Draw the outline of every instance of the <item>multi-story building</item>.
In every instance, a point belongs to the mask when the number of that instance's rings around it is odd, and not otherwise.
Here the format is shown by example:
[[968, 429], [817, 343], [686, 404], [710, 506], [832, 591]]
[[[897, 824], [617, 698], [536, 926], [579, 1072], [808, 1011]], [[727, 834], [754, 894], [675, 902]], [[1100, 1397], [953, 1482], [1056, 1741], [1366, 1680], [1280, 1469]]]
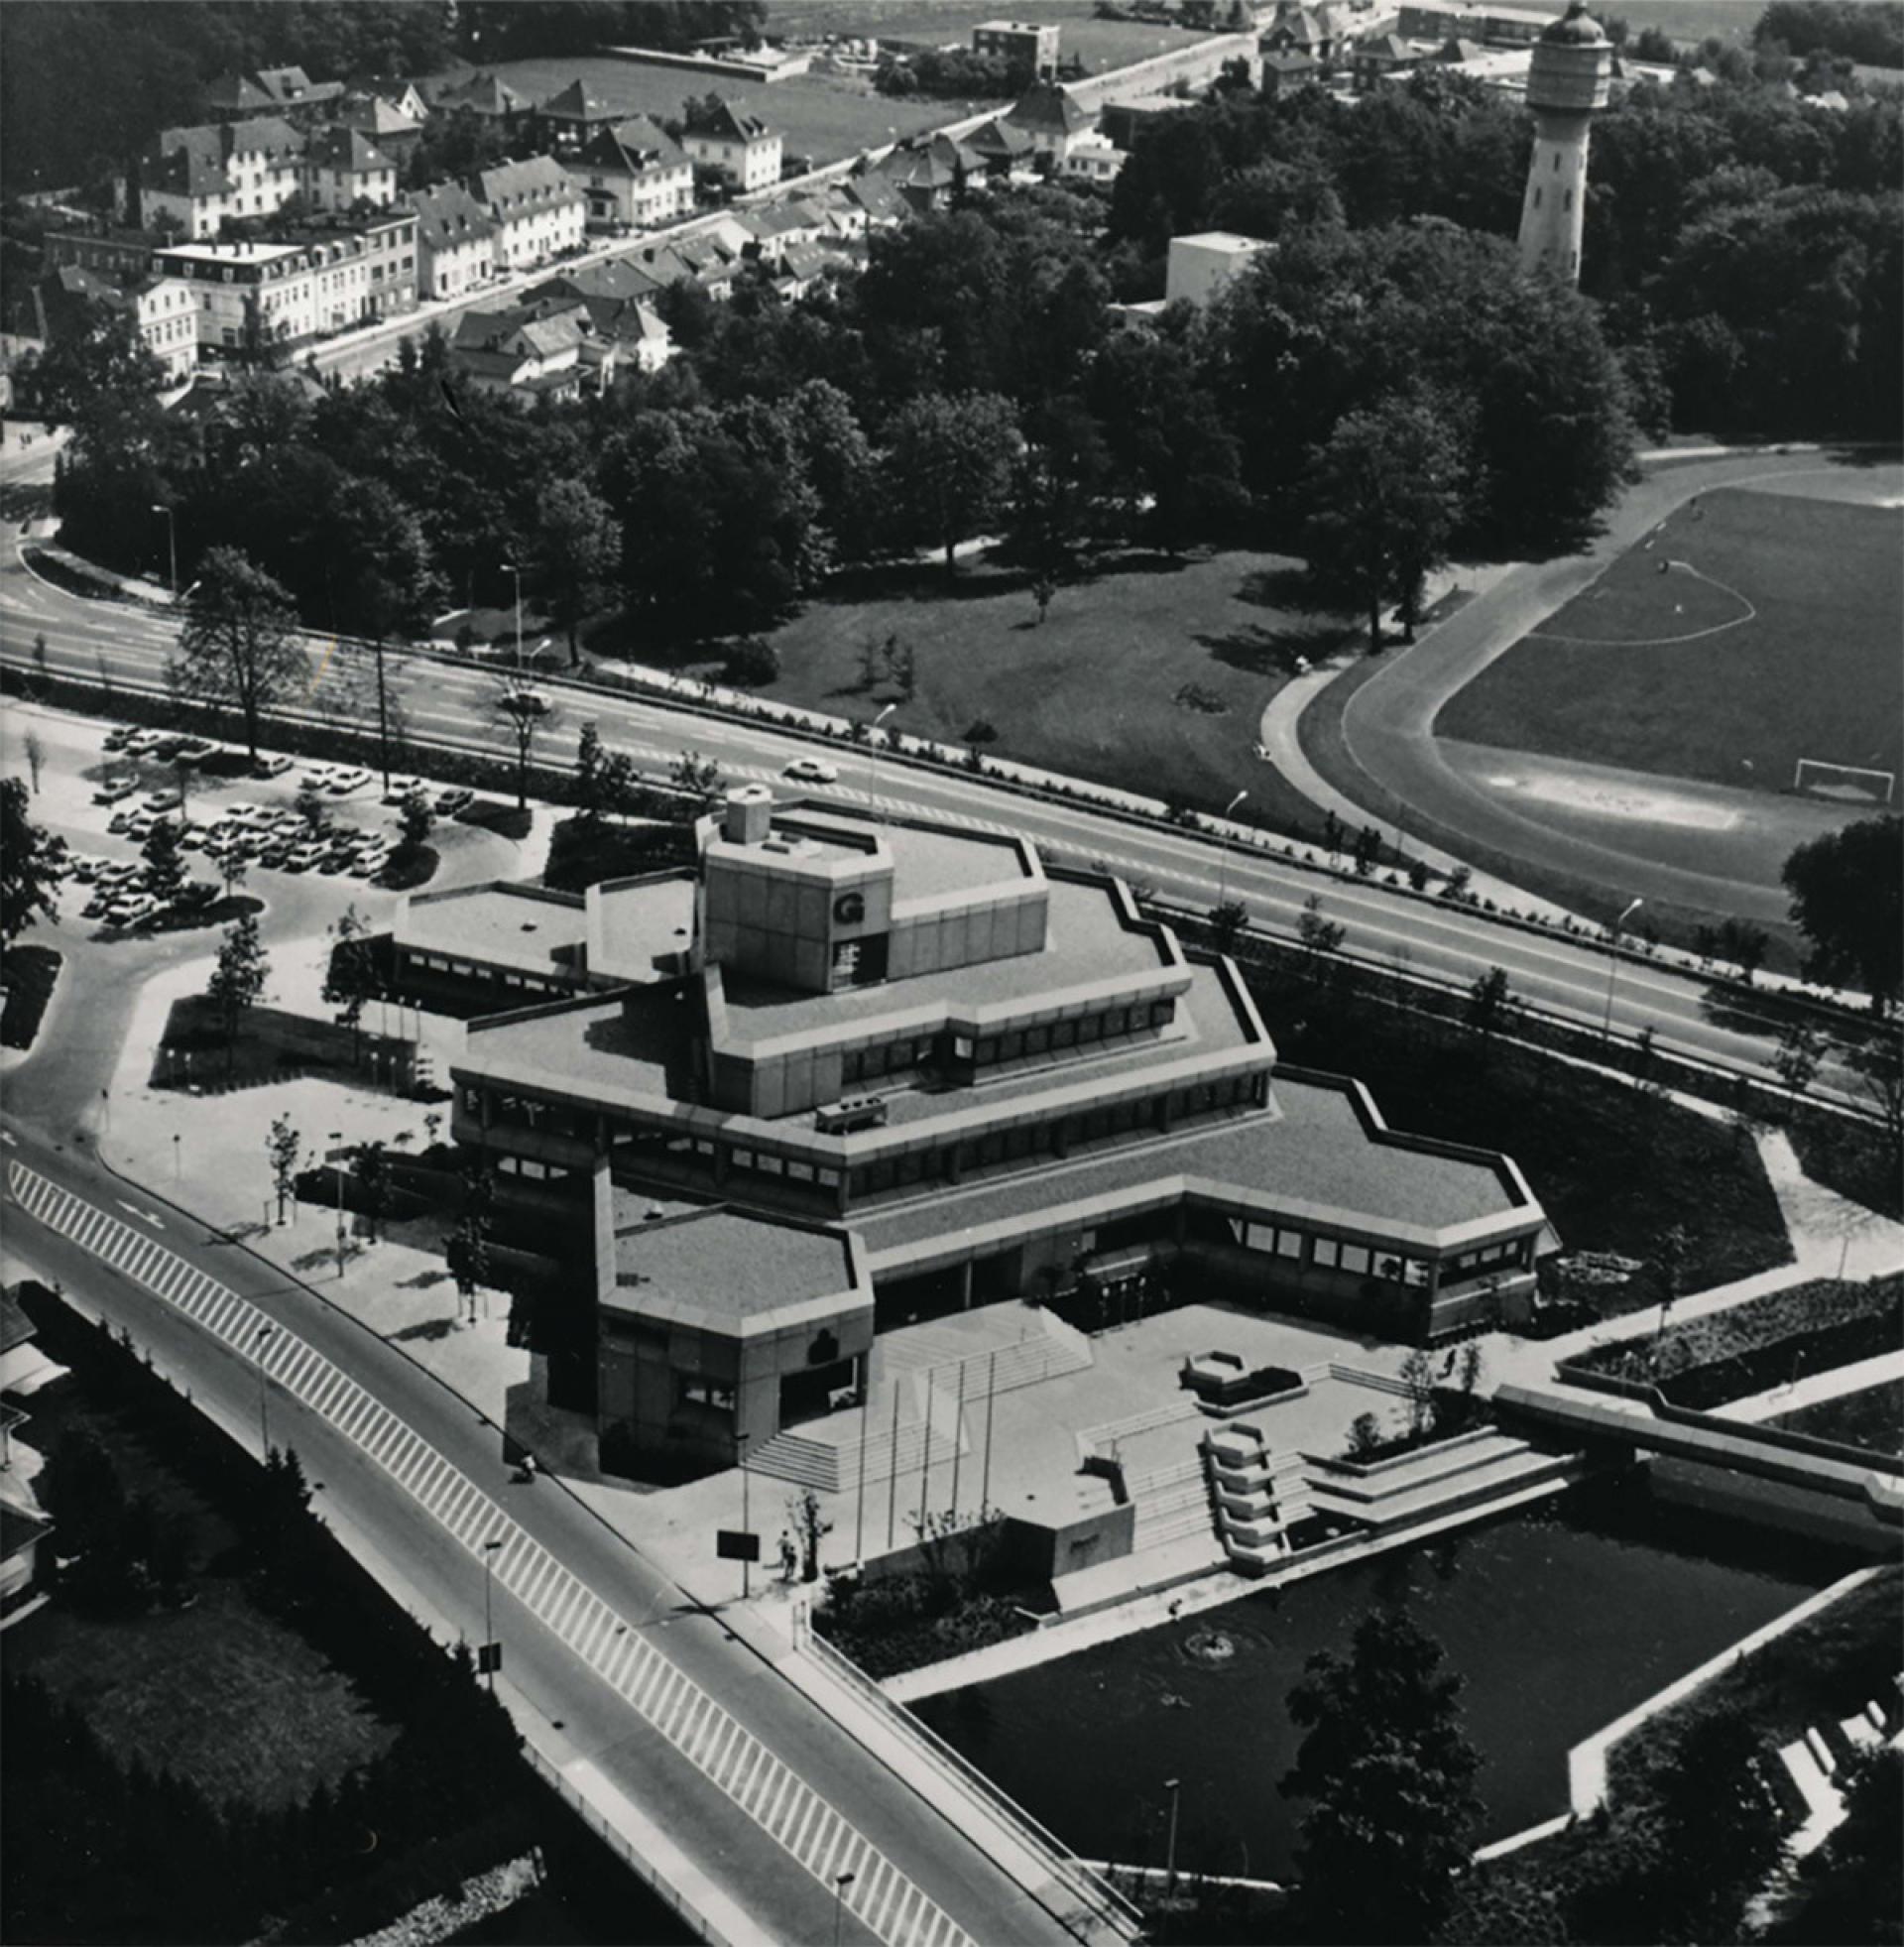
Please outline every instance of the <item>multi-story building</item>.
[[154, 251], [170, 240], [159, 233], [108, 225], [97, 227], [48, 230], [43, 240], [43, 254], [50, 270], [72, 265], [118, 284], [141, 280], [149, 273]]
[[421, 140], [425, 110], [414, 115], [398, 102], [377, 92], [358, 91], [348, 95], [338, 107], [336, 125], [354, 130], [368, 138], [393, 164], [401, 176], [407, 170]]
[[481, 171], [469, 181], [470, 192], [497, 223], [496, 258], [500, 270], [536, 266], [582, 246], [585, 236], [588, 201], [558, 162], [545, 155]]
[[221, 124], [162, 130], [139, 165], [137, 222], [144, 228], [170, 228], [192, 241], [215, 237], [226, 220], [256, 218], [274, 213], [302, 188], [303, 136], [283, 118], [269, 116]]
[[[364, 266], [362, 317], [372, 319], [399, 315], [414, 309], [418, 302], [420, 253], [417, 212], [399, 205], [356, 213], [314, 217], [283, 228], [282, 237], [309, 245], [323, 253], [319, 270], [361, 257]], [[336, 328], [322, 322], [319, 329]]]
[[[232, 355], [262, 344], [288, 346], [317, 334], [320, 299], [311, 249], [301, 244], [246, 242], [226, 243], [193, 242], [175, 245], [155, 253], [155, 267], [162, 275], [181, 280], [191, 292], [197, 315], [197, 339], [200, 347]], [[338, 297], [334, 287], [321, 293], [321, 301]]]
[[498, 223], [460, 184], [446, 183], [414, 192], [410, 199], [416, 214], [420, 293], [427, 299], [457, 299], [496, 276]]
[[1273, 243], [1229, 232], [1214, 231], [1169, 239], [1166, 271], [1166, 303], [1186, 302], [1201, 307], [1209, 304], [1227, 284], [1260, 256], [1275, 249]]
[[305, 128], [332, 111], [346, 91], [341, 81], [312, 82], [303, 68], [296, 65], [222, 75], [206, 85], [205, 111], [216, 120], [240, 120], [259, 115], [277, 115]]
[[607, 1454], [711, 1466], [858, 1398], [876, 1330], [1000, 1299], [1035, 1295], [1060, 1308], [1130, 1284], [1314, 1314], [1424, 1342], [1489, 1322], [1530, 1293], [1546, 1218], [1526, 1181], [1504, 1156], [1390, 1132], [1360, 1082], [1285, 1068], [1239, 970], [1225, 957], [1186, 948], [1109, 876], [1047, 868], [1028, 840], [867, 818], [831, 805], [776, 804], [766, 787], [747, 786], [700, 827], [698, 870], [613, 883], [563, 898], [499, 886], [405, 905], [394, 925], [399, 980], [415, 992], [499, 995], [509, 1011], [470, 1021], [453, 1070], [455, 1134], [547, 1214], [549, 1236], [573, 1242], [560, 1300], [593, 1353], [567, 1368], [593, 1401]]
[[691, 162], [726, 168], [744, 192], [771, 186], [781, 179], [782, 137], [758, 117], [741, 113], [719, 96], [710, 96], [711, 110], [703, 112], [704, 105], [689, 104], [691, 111], [681, 142]]
[[647, 117], [636, 117], [599, 131], [569, 158], [565, 167], [586, 197], [588, 223], [609, 228], [652, 228], [690, 215], [694, 207], [693, 168], [682, 148]]
[[167, 390], [189, 381], [197, 365], [197, 306], [191, 291], [182, 281], [142, 270], [124, 281], [70, 262], [52, 266], [36, 290], [41, 337], [49, 342], [86, 331], [101, 311], [120, 311], [129, 315], [142, 339], [164, 370]]
[[305, 201], [318, 211], [348, 211], [360, 202], [383, 208], [395, 201], [398, 189], [398, 166], [365, 133], [343, 124], [333, 124], [310, 136], [305, 150], [302, 171]]
[[1068, 88], [1051, 81], [1039, 81], [1028, 88], [1004, 118], [1008, 125], [1028, 137], [1034, 156], [1051, 167], [1062, 169], [1072, 144], [1097, 128], [1098, 112], [1080, 102]]
[[580, 78], [536, 107], [533, 123], [533, 138], [547, 151], [567, 161], [589, 145], [597, 135], [605, 133], [627, 118], [627, 109], [616, 107], [594, 94]]
[[1004, 20], [995, 20], [975, 25], [972, 30], [972, 50], [975, 55], [1004, 61], [1029, 80], [1054, 76], [1059, 60], [1060, 30], [1058, 24], [1029, 24]]

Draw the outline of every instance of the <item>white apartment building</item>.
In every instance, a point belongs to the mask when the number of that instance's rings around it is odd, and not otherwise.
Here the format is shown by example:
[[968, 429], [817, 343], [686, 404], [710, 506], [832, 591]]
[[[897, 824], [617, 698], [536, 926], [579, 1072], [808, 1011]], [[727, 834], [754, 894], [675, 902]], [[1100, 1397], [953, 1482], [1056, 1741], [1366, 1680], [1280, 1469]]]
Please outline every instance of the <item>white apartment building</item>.
[[718, 113], [687, 124], [681, 142], [691, 162], [724, 167], [735, 177], [743, 192], [774, 185], [781, 178], [783, 137], [756, 117], [739, 113], [730, 104], [720, 100]]
[[460, 184], [446, 183], [413, 193], [411, 201], [416, 213], [420, 292], [427, 299], [456, 299], [488, 282], [496, 274], [498, 223]]
[[648, 117], [637, 117], [596, 133], [566, 166], [586, 196], [589, 222], [607, 227], [651, 228], [690, 215], [694, 207], [693, 168], [684, 151]]
[[539, 156], [481, 172], [470, 180], [471, 193], [497, 223], [496, 258], [499, 270], [534, 267], [582, 246], [586, 233], [587, 199], [560, 165], [550, 156]]
[[196, 368], [198, 348], [198, 306], [191, 287], [183, 281], [167, 275], [127, 293], [141, 336], [165, 369], [167, 390], [188, 382]]
[[146, 228], [172, 227], [192, 241], [216, 236], [224, 219], [270, 215], [302, 188], [303, 137], [287, 122], [274, 116], [226, 124], [162, 130], [141, 166], [139, 222]]
[[334, 285], [318, 290], [311, 247], [294, 244], [196, 242], [170, 247], [155, 254], [155, 268], [162, 277], [181, 280], [193, 294], [199, 345], [228, 353], [243, 352], [254, 329], [260, 339], [287, 345], [316, 333], [319, 304], [336, 301], [339, 295]]
[[312, 135], [304, 156], [304, 193], [311, 207], [320, 211], [347, 211], [360, 201], [385, 208], [396, 199], [398, 185], [396, 165], [367, 135], [354, 128], [334, 124]]

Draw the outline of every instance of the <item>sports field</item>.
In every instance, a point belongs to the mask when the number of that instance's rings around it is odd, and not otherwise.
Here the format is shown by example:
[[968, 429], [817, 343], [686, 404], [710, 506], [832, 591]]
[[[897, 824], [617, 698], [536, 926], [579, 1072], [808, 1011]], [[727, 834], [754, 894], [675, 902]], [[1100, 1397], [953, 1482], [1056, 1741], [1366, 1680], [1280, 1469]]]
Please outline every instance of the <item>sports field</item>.
[[1897, 508], [1722, 489], [1683, 506], [1581, 594], [1488, 668], [1440, 712], [1434, 731], [1445, 738], [1744, 788], [1789, 790], [1800, 757], [1896, 773], [1904, 769], [1904, 661], [1899, 651], [1904, 602], [1904, 515]]

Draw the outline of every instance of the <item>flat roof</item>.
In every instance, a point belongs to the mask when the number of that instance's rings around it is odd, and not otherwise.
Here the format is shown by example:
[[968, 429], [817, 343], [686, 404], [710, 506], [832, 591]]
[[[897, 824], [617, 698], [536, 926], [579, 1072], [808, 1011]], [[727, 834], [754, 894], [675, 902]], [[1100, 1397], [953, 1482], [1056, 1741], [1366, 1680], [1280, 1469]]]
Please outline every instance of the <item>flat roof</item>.
[[655, 980], [660, 971], [656, 963], [691, 948], [697, 881], [692, 871], [629, 882], [608, 882], [590, 890], [589, 969], [591, 976], [643, 982]]
[[900, 913], [912, 902], [933, 902], [988, 886], [1036, 880], [1038, 870], [1024, 842], [1012, 837], [965, 830], [894, 823], [879, 825], [823, 807], [804, 804], [774, 814], [774, 827], [834, 840], [834, 856], [866, 857], [871, 840], [883, 841], [892, 859], [894, 907]]
[[411, 899], [393, 927], [398, 944], [406, 948], [465, 956], [489, 964], [540, 972], [555, 965], [579, 968], [579, 954], [587, 939], [587, 914], [581, 897], [506, 883], [491, 883]]
[[719, 1321], [738, 1323], [806, 1303], [853, 1292], [855, 1282], [850, 1247], [843, 1231], [808, 1228], [724, 1209], [617, 1228], [615, 1244], [616, 1286], [604, 1299], [612, 1307], [679, 1316], [688, 1311]]
[[259, 243], [184, 243], [160, 246], [157, 254], [215, 263], [270, 262], [302, 254], [301, 244]]
[[727, 968], [721, 970], [730, 1045], [755, 1046], [774, 1039], [956, 1007], [964, 1013], [1021, 1005], [1093, 984], [1159, 973], [1179, 967], [1156, 925], [1128, 920], [1108, 884], [1051, 879], [1045, 946], [1038, 951], [830, 994], [809, 994]]
[[683, 1103], [691, 1101], [694, 1085], [693, 1043], [704, 1025], [698, 982], [676, 980], [627, 988], [580, 1005], [553, 1005], [523, 1015], [467, 1024], [464, 1066], [478, 1067], [492, 1054], [513, 1068], [545, 1071], [549, 1086], [558, 1090], [578, 1082], [606, 1090], [625, 1090]]
[[1301, 1213], [1351, 1229], [1360, 1221], [1372, 1230], [1430, 1232], [1516, 1214], [1539, 1217], [1504, 1158], [1387, 1136], [1361, 1114], [1356, 1085], [1343, 1078], [1293, 1078], [1277, 1074], [1270, 1108], [1165, 1138], [1151, 1138], [897, 1203], [854, 1210], [851, 1220], [875, 1258], [930, 1254], [918, 1248], [1060, 1211], [1069, 1206], [1192, 1178], [1235, 1188], [1286, 1211], [1293, 1221]]

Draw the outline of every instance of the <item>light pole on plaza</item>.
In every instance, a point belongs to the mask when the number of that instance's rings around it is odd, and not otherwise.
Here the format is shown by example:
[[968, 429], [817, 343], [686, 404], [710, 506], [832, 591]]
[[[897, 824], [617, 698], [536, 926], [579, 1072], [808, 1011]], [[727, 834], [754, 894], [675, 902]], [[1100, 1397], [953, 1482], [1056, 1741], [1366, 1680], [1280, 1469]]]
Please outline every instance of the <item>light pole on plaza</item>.
[[742, 1483], [743, 1513], [743, 1546], [742, 1551], [743, 1599], [747, 1600], [751, 1594], [751, 1560], [748, 1550], [751, 1538], [750, 1478], [747, 1455], [750, 1433], [742, 1429], [736, 1434]]
[[877, 795], [877, 786], [880, 728], [898, 706], [897, 702], [891, 702], [880, 710], [873, 721], [870, 738], [868, 807], [877, 822], [880, 818]]
[[1618, 966], [1618, 952], [1620, 932], [1627, 918], [1644, 904], [1643, 899], [1636, 896], [1612, 922], [1608, 975], [1603, 1026], [1603, 1042], [1609, 1039], [1615, 980]]
[[261, 1430], [261, 1458], [268, 1464], [271, 1452], [268, 1421], [268, 1378], [264, 1363], [264, 1347], [266, 1342], [276, 1334], [276, 1326], [266, 1322], [259, 1327], [254, 1336], [259, 1383], [259, 1399]]
[[[1220, 832], [1220, 860], [1218, 909], [1222, 908], [1227, 902], [1227, 863], [1229, 848], [1229, 832], [1226, 828]], [[1225, 807], [1221, 817], [1227, 821], [1237, 806], [1249, 796], [1249, 790], [1245, 789], [1238, 791]]]
[[843, 1900], [845, 1888], [856, 1881], [857, 1874], [851, 1870], [836, 1875], [833, 1882], [835, 1893], [833, 1947], [840, 1947], [843, 1917]]
[[1166, 1894], [1174, 1889], [1174, 1880], [1180, 1792], [1180, 1779], [1173, 1777], [1165, 1780], [1165, 1788], [1170, 1795], [1166, 1863]]
[[496, 1553], [504, 1545], [502, 1537], [492, 1537], [482, 1543], [485, 1575], [485, 1623], [482, 1660], [486, 1666], [485, 1672], [489, 1688], [493, 1694], [496, 1663], [492, 1607], [493, 1565]]
[[522, 672], [524, 640], [522, 596], [522, 570], [519, 564], [505, 562], [500, 565], [514, 577], [516, 629], [516, 668], [519, 678]]

